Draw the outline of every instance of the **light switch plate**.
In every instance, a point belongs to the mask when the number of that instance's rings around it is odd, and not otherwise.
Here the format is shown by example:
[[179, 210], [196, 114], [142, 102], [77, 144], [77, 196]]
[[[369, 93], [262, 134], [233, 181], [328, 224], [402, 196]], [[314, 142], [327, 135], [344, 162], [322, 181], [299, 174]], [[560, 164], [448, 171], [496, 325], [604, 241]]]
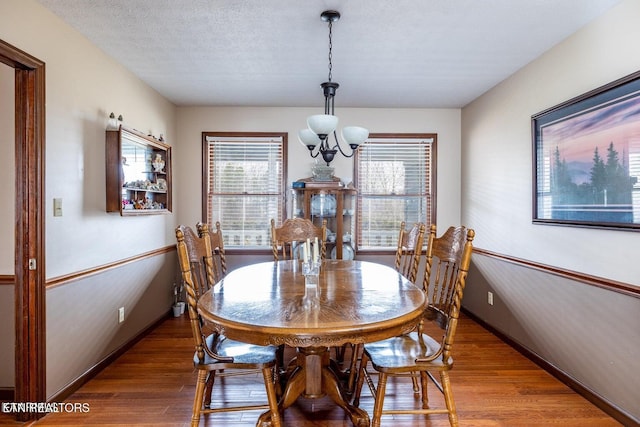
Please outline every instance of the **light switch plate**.
[[53, 210], [54, 208], [53, 215], [56, 217], [61, 217], [62, 215], [62, 198], [54, 198], [53, 201]]

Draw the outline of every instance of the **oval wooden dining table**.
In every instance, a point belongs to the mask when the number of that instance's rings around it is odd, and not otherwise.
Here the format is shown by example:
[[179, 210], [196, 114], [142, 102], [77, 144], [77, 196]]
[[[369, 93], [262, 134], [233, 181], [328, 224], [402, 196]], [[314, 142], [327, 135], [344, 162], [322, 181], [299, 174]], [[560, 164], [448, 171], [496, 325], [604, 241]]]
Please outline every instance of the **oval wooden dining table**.
[[[334, 363], [330, 359], [329, 348], [347, 343], [355, 344], [376, 341], [408, 332], [416, 326], [423, 312], [425, 300], [424, 292], [391, 267], [376, 263], [360, 261], [326, 260], [321, 266], [317, 293], [305, 292], [305, 282], [300, 261], [281, 261], [253, 264], [233, 270], [210, 290], [202, 295], [198, 302], [198, 311], [217, 331], [232, 339], [259, 345], [288, 345], [297, 349], [296, 357], [292, 364], [279, 405], [281, 411], [291, 405], [298, 397], [313, 398], [328, 396], [346, 411], [355, 426], [369, 426], [369, 416], [365, 411], [350, 404], [342, 388]], [[270, 417], [265, 413], [260, 416], [257, 426], [270, 425]]]

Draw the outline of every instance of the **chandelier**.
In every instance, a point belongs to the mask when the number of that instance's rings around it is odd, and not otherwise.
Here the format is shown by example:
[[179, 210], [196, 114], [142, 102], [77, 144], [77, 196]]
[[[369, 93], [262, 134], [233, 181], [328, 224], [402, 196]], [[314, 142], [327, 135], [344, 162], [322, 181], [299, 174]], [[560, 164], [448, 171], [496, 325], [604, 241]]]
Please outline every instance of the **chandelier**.
[[[350, 126], [342, 128], [342, 138], [351, 149], [348, 155], [342, 148], [336, 132], [338, 118], [334, 113], [334, 98], [339, 84], [332, 81], [332, 25], [340, 19], [340, 12], [328, 10], [321, 13], [321, 18], [324, 22], [328, 22], [329, 32], [328, 77], [328, 81], [321, 84], [325, 96], [324, 114], [313, 115], [307, 118], [307, 128], [300, 130], [298, 134], [300, 141], [307, 147], [312, 158], [316, 158], [321, 154], [328, 167], [338, 151], [346, 157], [352, 157], [359, 145], [365, 142], [369, 134], [368, 130], [362, 127]], [[330, 142], [332, 134], [334, 142]]]

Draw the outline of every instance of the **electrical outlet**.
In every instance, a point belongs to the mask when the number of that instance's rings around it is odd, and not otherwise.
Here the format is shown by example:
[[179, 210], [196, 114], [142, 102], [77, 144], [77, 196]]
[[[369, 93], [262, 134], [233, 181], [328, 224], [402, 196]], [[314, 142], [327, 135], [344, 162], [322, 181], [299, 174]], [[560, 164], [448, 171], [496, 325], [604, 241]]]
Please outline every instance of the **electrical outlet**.
[[125, 314], [124, 307], [120, 307], [118, 310], [118, 319], [119, 323], [120, 323], [124, 322], [125, 318]]
[[493, 305], [494, 303], [494, 297], [493, 293], [489, 291], [487, 295], [487, 301], [489, 305]]

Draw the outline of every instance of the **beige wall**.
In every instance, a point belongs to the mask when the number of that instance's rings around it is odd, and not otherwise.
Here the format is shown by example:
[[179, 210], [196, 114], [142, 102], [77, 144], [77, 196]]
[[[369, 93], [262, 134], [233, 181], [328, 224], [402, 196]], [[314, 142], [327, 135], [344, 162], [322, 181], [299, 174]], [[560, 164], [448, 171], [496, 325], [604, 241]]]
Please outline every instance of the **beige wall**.
[[[0, 184], [0, 201], [0, 218], [14, 218], [15, 198], [15, 170], [14, 166], [15, 150], [15, 124], [14, 105], [15, 81], [13, 68], [0, 63]], [[14, 275], [14, 228], [15, 221], [3, 220], [0, 224], [0, 235], [2, 239], [0, 243], [0, 275]]]
[[[127, 125], [155, 135], [164, 134], [169, 144], [173, 144], [175, 136], [175, 107], [34, 0], [2, 0], [0, 4], [0, 38], [46, 63], [46, 174], [45, 178], [46, 276], [47, 280], [92, 269], [174, 244], [175, 216], [171, 214], [126, 218], [105, 212], [105, 130], [108, 113], [122, 114]], [[51, 396], [75, 379], [75, 375], [95, 365], [101, 357], [169, 311], [174, 274], [164, 274], [159, 279], [153, 271], [146, 270], [146, 281], [135, 274], [127, 274], [123, 267], [123, 274], [109, 277], [111, 283], [103, 284], [101, 275], [90, 276], [76, 284], [63, 285], [47, 292], [47, 396]], [[117, 320], [117, 308], [125, 304], [128, 321], [119, 325], [106, 324], [107, 332], [119, 338], [105, 342], [98, 350], [87, 350], [86, 336], [103, 336], [102, 316], [98, 322], [93, 315], [97, 313]], [[63, 198], [63, 217], [53, 217], [52, 198]], [[132, 298], [137, 295], [148, 295], [153, 288], [154, 294], [147, 307]], [[72, 373], [68, 368], [69, 360], [79, 360]], [[14, 220], [3, 213], [2, 223]], [[157, 273], [165, 267], [151, 263]]]
[[640, 285], [640, 263], [629, 263], [624, 251], [638, 246], [639, 233], [537, 225], [532, 224], [532, 164], [531, 115], [636, 71], [640, 70], [640, 57], [637, 53], [637, 42], [640, 38], [640, 29], [635, 21], [640, 17], [640, 2], [626, 0], [602, 17], [567, 39], [513, 76], [463, 109], [463, 219], [477, 229], [476, 245], [486, 249], [538, 262], [624, 282]]
[[[300, 143], [297, 137], [298, 130], [306, 126], [306, 119], [309, 115], [318, 113], [318, 109], [308, 108], [258, 108], [178, 107], [178, 148], [174, 155], [174, 161], [182, 173], [174, 181], [177, 205], [184, 206], [177, 216], [180, 223], [193, 224], [201, 220], [202, 135], [202, 131], [256, 131], [288, 133], [288, 167], [287, 188], [293, 180], [311, 176], [312, 159], [308, 153], [308, 149]], [[410, 133], [438, 133], [437, 220], [439, 224], [458, 224], [460, 220], [460, 109], [391, 109], [337, 108], [336, 112], [342, 124], [355, 124], [366, 127], [373, 133], [405, 132]], [[353, 178], [353, 159], [338, 155], [332, 164], [335, 168], [335, 174], [348, 184]], [[246, 256], [228, 256], [229, 268], [256, 262], [272, 260], [271, 254]], [[379, 257], [356, 254], [357, 259], [376, 261], [392, 265], [393, 256]]]
[[[637, 42], [640, 38], [640, 1], [625, 0], [606, 14], [576, 33], [464, 108], [462, 112], [462, 221], [477, 231], [475, 246], [496, 253], [629, 284], [640, 287], [640, 263], [633, 261], [640, 245], [640, 234], [636, 232], [538, 225], [532, 224], [532, 164], [531, 115], [636, 71], [640, 70]], [[640, 396], [637, 386], [640, 382], [640, 299], [615, 292], [595, 288], [570, 280], [474, 255], [474, 267], [464, 301], [466, 307], [601, 397], [640, 420]], [[487, 291], [494, 291], [496, 303], [493, 307], [487, 305]]]
[[[33, 0], [5, 0], [0, 3], [0, 38], [38, 58], [46, 63], [46, 226], [46, 277], [51, 278], [93, 267], [173, 243], [173, 216], [156, 215], [138, 218], [124, 218], [105, 212], [105, 165], [104, 146], [107, 117], [110, 112], [123, 115], [126, 124], [143, 132], [158, 135], [163, 133], [169, 144], [173, 145], [175, 136], [175, 107], [43, 7]], [[63, 217], [53, 217], [53, 198], [63, 198]]]
[[[181, 172], [175, 183], [177, 205], [190, 207], [178, 213], [179, 223], [194, 224], [201, 219], [201, 183], [202, 131], [247, 131], [288, 132], [288, 172], [287, 187], [293, 180], [311, 176], [312, 160], [308, 153], [308, 149], [299, 142], [297, 136], [298, 130], [306, 126], [306, 119], [309, 115], [318, 113], [322, 99], [318, 98], [318, 109], [308, 108], [228, 108], [178, 107], [178, 146], [174, 158]], [[438, 162], [437, 193], [438, 223], [455, 224], [460, 222], [460, 109], [362, 109], [338, 107], [336, 112], [342, 124], [357, 124], [368, 128], [372, 133], [387, 132], [438, 133]], [[348, 184], [353, 178], [353, 159], [339, 155], [331, 164], [336, 167], [335, 174]]]
[[[15, 181], [14, 154], [15, 150], [14, 133], [14, 70], [3, 64], [0, 64], [0, 184], [0, 200], [4, 201], [0, 205], [0, 231], [0, 275], [14, 275], [14, 219]], [[0, 388], [12, 388], [15, 382], [14, 367], [14, 344], [15, 340], [14, 305], [14, 291], [11, 285], [0, 285], [0, 340], [3, 344], [0, 349]]]

